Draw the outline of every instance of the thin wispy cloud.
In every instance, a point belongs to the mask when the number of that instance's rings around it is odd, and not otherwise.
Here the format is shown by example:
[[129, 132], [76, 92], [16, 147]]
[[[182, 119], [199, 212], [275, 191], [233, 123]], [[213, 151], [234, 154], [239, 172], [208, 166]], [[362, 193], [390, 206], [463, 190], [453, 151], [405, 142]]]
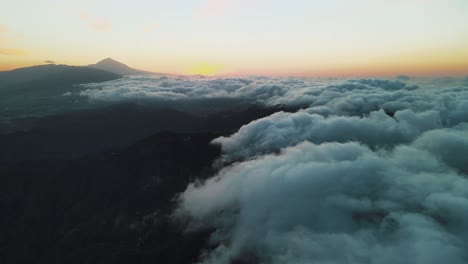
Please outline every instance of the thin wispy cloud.
[[79, 14], [81, 20], [87, 23], [89, 26], [98, 31], [107, 31], [111, 29], [111, 25], [107, 20], [106, 18], [97, 16], [84, 12], [83, 12]]

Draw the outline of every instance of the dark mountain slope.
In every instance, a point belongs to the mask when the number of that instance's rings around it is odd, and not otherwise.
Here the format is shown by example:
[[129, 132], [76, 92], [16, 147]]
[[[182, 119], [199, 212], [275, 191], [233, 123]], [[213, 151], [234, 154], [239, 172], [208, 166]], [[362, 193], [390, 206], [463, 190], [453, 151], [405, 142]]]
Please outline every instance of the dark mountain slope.
[[88, 67], [61, 65], [42, 65], [16, 69], [11, 71], [0, 72], [0, 92], [9, 92], [14, 93], [20, 90], [28, 89], [40, 90], [40, 88], [48, 88], [45, 86], [71, 85], [76, 84], [98, 82], [117, 79], [122, 77], [122, 75], [103, 70]]
[[[141, 263], [195, 263], [204, 250], [212, 246], [208, 240], [212, 230], [204, 230], [194, 233], [184, 233], [181, 226], [170, 218], [175, 195], [184, 190], [189, 182], [196, 178], [206, 178], [214, 173], [213, 163], [220, 155], [220, 147], [209, 144], [212, 139], [235, 131], [244, 124], [283, 109], [244, 105], [239, 109], [204, 115], [194, 115], [170, 109], [155, 108], [134, 104], [123, 104], [95, 110], [71, 112], [40, 119], [30, 131], [0, 135], [0, 212], [0, 263]], [[174, 132], [156, 132], [170, 129]]]
[[105, 153], [88, 157], [74, 161], [55, 161], [25, 162], [14, 164], [1, 164], [0, 169], [0, 208], [3, 216], [0, 220], [0, 263], [14, 263], [191, 263], [195, 261], [204, 247], [208, 246], [207, 241], [209, 230], [191, 234], [183, 234], [167, 215], [171, 212], [171, 201], [176, 193], [183, 191], [191, 178], [206, 177], [213, 173], [211, 166], [213, 161], [220, 153], [219, 147], [208, 144], [217, 134], [203, 133], [180, 134], [172, 133], [158, 133], [118, 153]]
[[277, 108], [266, 108], [259, 106], [252, 106], [238, 111], [232, 110], [205, 116], [199, 116], [171, 109], [157, 109], [134, 104], [122, 104], [100, 109], [66, 113], [45, 118], [38, 120], [34, 128], [29, 131], [0, 135], [0, 161], [40, 160], [45, 159], [74, 159], [89, 153], [96, 153], [102, 151], [122, 148], [159, 131], [232, 133], [241, 126], [254, 120], [271, 114], [281, 109]]
[[81, 67], [61, 65], [42, 65], [18, 69], [6, 72], [0, 72], [0, 123], [7, 122], [12, 119], [33, 116], [43, 116], [60, 112], [93, 107], [87, 101], [75, 95], [71, 96], [62, 96], [67, 93], [79, 94], [80, 89], [77, 84], [107, 81], [123, 77], [117, 74], [88, 67]]

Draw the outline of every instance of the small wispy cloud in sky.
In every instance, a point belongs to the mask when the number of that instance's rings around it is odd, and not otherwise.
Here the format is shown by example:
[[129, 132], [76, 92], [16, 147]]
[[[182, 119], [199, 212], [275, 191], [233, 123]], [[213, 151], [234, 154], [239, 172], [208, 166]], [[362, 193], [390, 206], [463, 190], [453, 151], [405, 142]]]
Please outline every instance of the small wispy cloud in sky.
[[106, 18], [93, 15], [90, 14], [85, 12], [83, 12], [79, 14], [81, 20], [84, 21], [90, 26], [94, 29], [98, 31], [106, 31], [110, 30], [111, 26], [109, 22], [108, 22]]

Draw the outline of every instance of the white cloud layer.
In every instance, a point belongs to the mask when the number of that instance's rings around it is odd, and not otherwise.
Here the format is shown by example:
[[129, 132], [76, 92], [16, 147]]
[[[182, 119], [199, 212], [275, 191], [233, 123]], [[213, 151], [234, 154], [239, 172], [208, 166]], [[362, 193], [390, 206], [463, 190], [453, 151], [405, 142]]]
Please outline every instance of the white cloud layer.
[[413, 144], [396, 146], [392, 151], [374, 151], [356, 142], [315, 144], [306, 142], [284, 149], [277, 155], [268, 155], [233, 165], [224, 169], [215, 177], [203, 183], [191, 184], [181, 196], [178, 211], [179, 216], [188, 216], [194, 225], [205, 225], [217, 227], [217, 232], [212, 239], [220, 245], [202, 263], [229, 263], [233, 260], [252, 253], [259, 263], [440, 263], [444, 261], [451, 263], [466, 263], [468, 257], [466, 247], [468, 240], [468, 180], [455, 169], [467, 169], [463, 162], [451, 161], [450, 153], [444, 153], [431, 143], [434, 137], [450, 138], [452, 134], [464, 134], [464, 144], [451, 150], [455, 153], [466, 153], [467, 130], [436, 130], [425, 134]]
[[393, 118], [386, 114], [383, 110], [371, 112], [369, 116], [362, 117], [354, 116], [334, 116], [324, 117], [316, 113], [310, 114], [306, 110], [295, 113], [288, 113], [280, 112], [253, 122], [244, 126], [236, 133], [229, 137], [222, 137], [214, 140], [214, 143], [221, 144], [225, 154], [224, 158], [228, 161], [238, 160], [279, 150], [286, 147], [295, 145], [306, 140], [316, 143], [357, 141], [374, 148], [387, 147], [410, 142], [423, 132], [442, 127], [439, 114], [434, 110], [416, 113], [410, 110], [397, 111]]
[[202, 263], [360, 263], [382, 264], [399, 263], [468, 263], [468, 127], [468, 82], [464, 79], [448, 78], [425, 80], [399, 76], [396, 80], [360, 80], [256, 77], [246, 78], [135, 77], [99, 84], [90, 84], [82, 95], [98, 101], [146, 100], [178, 102], [200, 99], [216, 99], [235, 98], [266, 105], [302, 106], [302, 110], [294, 113], [278, 112], [245, 125], [232, 135], [215, 139], [213, 143], [222, 145], [223, 155], [219, 164], [224, 166], [212, 179], [193, 183], [179, 196], [175, 216], [189, 221], [189, 228], [211, 227], [216, 229], [211, 238], [215, 247], [201, 259]]
[[[166, 101], [223, 98], [236, 98], [268, 105], [276, 105], [326, 107], [337, 113], [366, 113], [383, 108], [391, 111], [409, 109], [423, 110], [431, 107], [427, 103], [428, 99], [444, 100], [444, 97], [461, 96], [468, 102], [468, 95], [464, 89], [468, 86], [464, 79], [411, 79], [408, 84], [398, 80], [377, 80], [367, 79], [353, 80], [330, 78], [283, 78], [261, 77], [237, 78], [203, 78], [180, 76], [133, 76], [107, 82], [82, 85], [86, 89], [81, 92], [81, 96], [86, 96], [92, 100], [111, 101], [145, 100]], [[439, 84], [445, 82], [445, 87]]]

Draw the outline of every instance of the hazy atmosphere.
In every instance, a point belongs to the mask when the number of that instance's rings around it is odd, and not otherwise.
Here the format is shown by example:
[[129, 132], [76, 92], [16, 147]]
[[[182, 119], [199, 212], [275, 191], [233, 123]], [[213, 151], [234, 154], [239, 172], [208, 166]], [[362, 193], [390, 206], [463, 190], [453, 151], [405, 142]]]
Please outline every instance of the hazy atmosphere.
[[467, 0], [411, 0], [407, 1], [369, 0], [342, 0], [320, 1], [297, 0], [287, 2], [279, 0], [195, 0], [157, 1], [139, 0], [128, 2], [103, 0], [99, 1], [49, 0], [39, 1], [21, 0], [4, 2], [0, 11], [0, 70], [40, 64], [48, 60], [61, 64], [87, 65], [106, 57], [111, 57], [142, 69], [155, 72], [186, 74], [337, 76], [388, 76], [398, 74], [426, 75], [463, 75], [468, 65], [468, 24], [466, 18]]
[[0, 10], [0, 217], [0, 263], [93, 263], [114, 264], [139, 263], [264, 264], [303, 263], [336, 264], [464, 264], [468, 263], [468, 41], [468, 2], [464, 0], [354, 1], [204, 0], [176, 1], [43, 1], [6, 1]]

